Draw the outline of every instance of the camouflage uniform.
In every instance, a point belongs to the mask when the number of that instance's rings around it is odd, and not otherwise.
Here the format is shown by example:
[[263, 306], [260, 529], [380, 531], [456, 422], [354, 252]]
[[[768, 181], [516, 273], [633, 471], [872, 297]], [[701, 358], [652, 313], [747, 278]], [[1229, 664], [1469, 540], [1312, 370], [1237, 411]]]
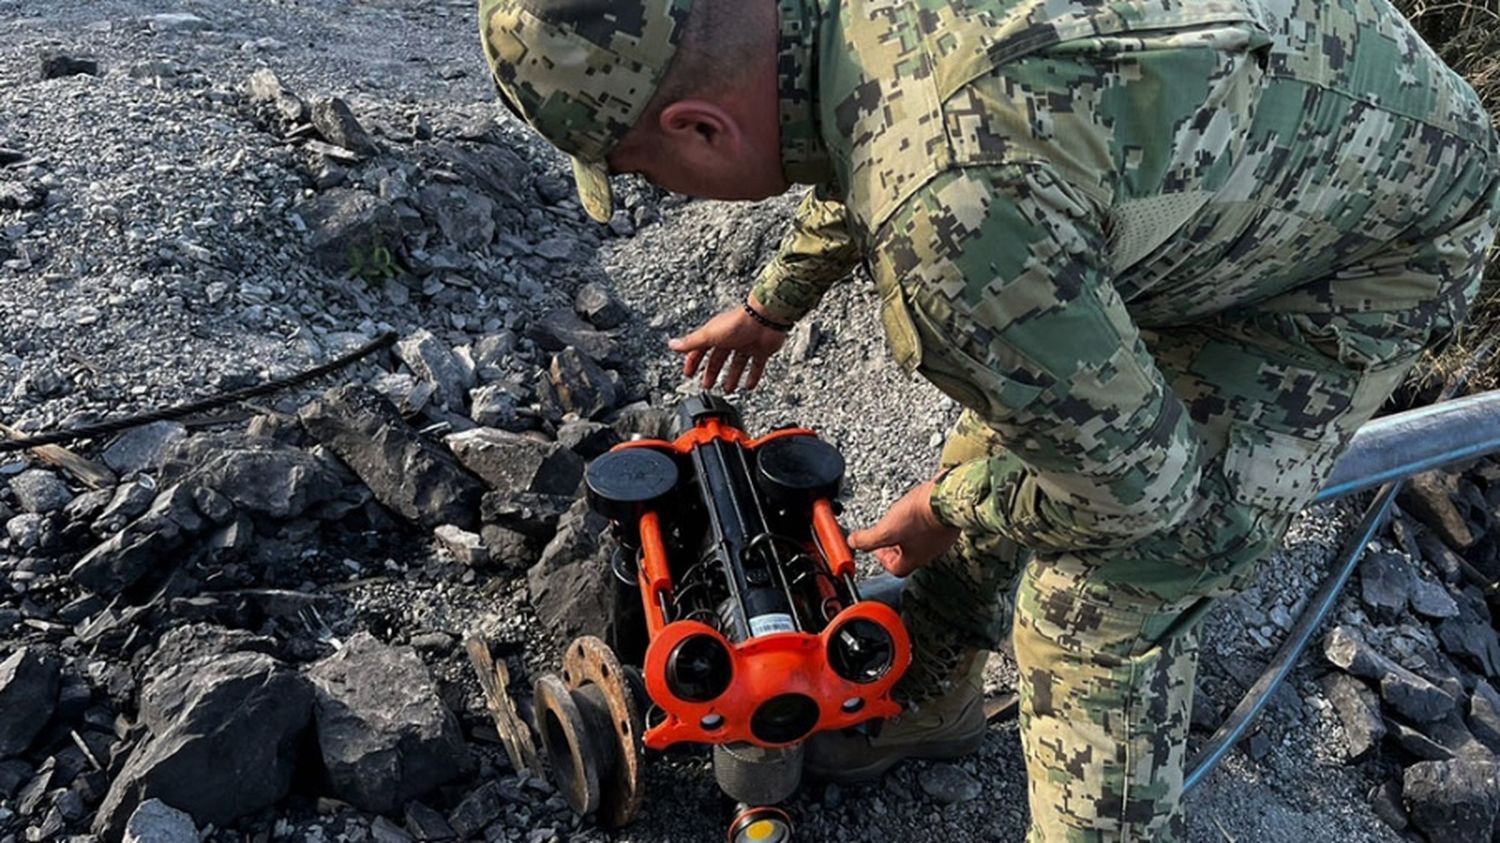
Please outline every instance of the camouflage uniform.
[[919, 648], [907, 693], [920, 700], [956, 677], [969, 654], [999, 642], [1003, 586], [1020, 575], [1014, 625], [1034, 840], [1180, 839], [1182, 768], [1201, 619], [1214, 598], [1236, 591], [1313, 495], [1351, 432], [1372, 415], [1420, 353], [1448, 337], [1474, 297], [1500, 212], [1495, 137], [1474, 92], [1434, 56], [1385, 0], [841, 0], [781, 0], [782, 135], [788, 177], [818, 186], [753, 291], [771, 316], [792, 322], [810, 312], [826, 289], [864, 259], [881, 295], [881, 317], [893, 357], [906, 372], [921, 374], [966, 408], [945, 447], [933, 504], [939, 519], [963, 530], [956, 549], [911, 578], [904, 611]]

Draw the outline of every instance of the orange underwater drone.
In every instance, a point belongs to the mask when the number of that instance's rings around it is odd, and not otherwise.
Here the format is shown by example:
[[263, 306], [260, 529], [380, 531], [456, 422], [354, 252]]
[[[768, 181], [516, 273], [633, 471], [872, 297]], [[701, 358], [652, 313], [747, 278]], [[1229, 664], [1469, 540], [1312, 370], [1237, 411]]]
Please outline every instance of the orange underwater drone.
[[[554, 781], [574, 809], [613, 827], [630, 822], [640, 804], [642, 751], [685, 743], [712, 744], [717, 783], [741, 806], [728, 834], [731, 843], [790, 840], [790, 822], [773, 804], [790, 796], [800, 782], [802, 742], [818, 731], [848, 728], [900, 713], [889, 693], [910, 662], [910, 641], [896, 611], [882, 603], [860, 598], [852, 552], [835, 516], [845, 465], [839, 451], [805, 428], [784, 428], [754, 439], [742, 431], [737, 411], [721, 398], [705, 394], [688, 399], [678, 412], [682, 434], [674, 440], [635, 440], [618, 446], [589, 465], [586, 484], [591, 506], [609, 520], [622, 552], [616, 555], [615, 575], [638, 595], [646, 644], [641, 665], [625, 667], [599, 638], [580, 638], [569, 648], [561, 677], [546, 674], [536, 684], [537, 719]], [[616, 639], [629, 638], [632, 630], [616, 630]]]

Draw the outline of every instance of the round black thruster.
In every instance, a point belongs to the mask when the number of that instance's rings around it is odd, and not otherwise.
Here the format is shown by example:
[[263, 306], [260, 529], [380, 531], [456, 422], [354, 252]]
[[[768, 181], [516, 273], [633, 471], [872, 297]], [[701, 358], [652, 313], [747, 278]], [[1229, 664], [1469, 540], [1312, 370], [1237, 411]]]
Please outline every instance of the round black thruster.
[[814, 436], [800, 435], [775, 439], [757, 447], [758, 477], [763, 491], [773, 498], [806, 501], [835, 497], [839, 492], [845, 472], [845, 461], [838, 449]]
[[888, 631], [877, 623], [866, 619], [857, 618], [842, 625], [834, 631], [829, 640], [827, 658], [835, 673], [847, 681], [864, 684], [877, 681], [889, 671], [894, 662], [894, 643]]
[[669, 690], [680, 699], [697, 703], [708, 702], [719, 697], [730, 685], [733, 673], [730, 654], [719, 640], [706, 634], [691, 635], [677, 644], [669, 654], [666, 663], [666, 679]]
[[589, 464], [586, 474], [587, 492], [591, 507], [598, 513], [616, 523], [631, 524], [647, 511], [656, 508], [676, 488], [679, 478], [678, 468], [672, 457], [660, 451], [648, 448], [626, 448], [601, 455]]
[[806, 694], [788, 693], [773, 697], [760, 705], [752, 715], [750, 723], [752, 734], [760, 740], [774, 744], [788, 743], [799, 740], [811, 732], [817, 723], [819, 715], [817, 703]]

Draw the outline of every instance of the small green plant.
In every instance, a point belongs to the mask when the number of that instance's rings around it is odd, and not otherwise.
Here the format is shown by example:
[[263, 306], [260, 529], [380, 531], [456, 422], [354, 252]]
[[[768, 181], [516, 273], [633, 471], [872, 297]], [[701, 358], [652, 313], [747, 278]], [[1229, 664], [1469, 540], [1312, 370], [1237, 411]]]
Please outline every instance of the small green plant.
[[367, 245], [357, 244], [351, 245], [348, 252], [348, 259], [351, 274], [368, 282], [392, 279], [398, 274], [401, 268], [392, 251], [378, 241]]

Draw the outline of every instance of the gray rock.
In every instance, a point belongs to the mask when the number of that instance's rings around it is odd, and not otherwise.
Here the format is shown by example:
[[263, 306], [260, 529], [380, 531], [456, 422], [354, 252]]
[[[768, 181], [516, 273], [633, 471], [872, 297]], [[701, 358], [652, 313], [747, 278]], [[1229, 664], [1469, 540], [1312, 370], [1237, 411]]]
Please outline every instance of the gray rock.
[[371, 838], [374, 843], [411, 843], [416, 839], [392, 821], [383, 816], [378, 816], [371, 824], [370, 830]]
[[302, 516], [315, 506], [338, 498], [344, 492], [344, 481], [329, 463], [306, 451], [266, 441], [253, 442], [247, 441], [244, 445], [213, 454], [202, 466], [198, 473], [205, 485], [221, 494], [236, 507], [254, 513], [284, 520]]
[[617, 358], [618, 351], [616, 342], [610, 335], [596, 329], [584, 321], [571, 309], [559, 308], [546, 313], [540, 318], [532, 321], [528, 328], [528, 335], [547, 352], [558, 352], [571, 345], [595, 361], [610, 363], [622, 362]]
[[557, 423], [570, 413], [584, 419], [595, 418], [613, 408], [619, 399], [615, 383], [599, 365], [575, 348], [569, 347], [555, 355], [547, 372], [538, 374], [537, 385], [544, 415]]
[[320, 97], [312, 100], [310, 104], [311, 121], [320, 136], [328, 142], [363, 155], [371, 155], [378, 152], [378, 148], [354, 115], [346, 102], [336, 97]]
[[1418, 723], [1429, 723], [1446, 717], [1456, 710], [1456, 702], [1447, 692], [1425, 679], [1409, 671], [1398, 668], [1393, 664], [1380, 680], [1380, 696], [1392, 710], [1411, 721]]
[[51, 720], [57, 704], [60, 685], [60, 665], [55, 657], [34, 647], [22, 647], [0, 663], [0, 758], [23, 753]]
[[1496, 692], [1494, 686], [1480, 678], [1474, 684], [1474, 690], [1469, 699], [1469, 730], [1493, 752], [1500, 755], [1500, 692]]
[[22, 785], [31, 780], [35, 771], [29, 763], [20, 759], [0, 760], [0, 800], [9, 800], [15, 797]]
[[[0, 178], [0, 210], [33, 210], [41, 207], [45, 202], [48, 194], [46, 189], [39, 186], [6, 178]], [[31, 383], [27, 390], [22, 390], [22, 384], [16, 387], [17, 394], [26, 394], [34, 389], [37, 393], [52, 394], [63, 392], [66, 388], [61, 381], [38, 380]], [[44, 383], [49, 384], [48, 388], [39, 388]], [[23, 381], [23, 385], [29, 382]]]
[[513, 331], [503, 330], [496, 333], [486, 335], [474, 343], [472, 355], [477, 367], [500, 367], [507, 356], [515, 352], [516, 346], [516, 337]]
[[1447, 843], [1488, 843], [1494, 833], [1500, 802], [1500, 764], [1465, 760], [1419, 762], [1406, 769], [1403, 775], [1402, 794], [1413, 826], [1429, 838]]
[[487, 547], [480, 535], [464, 530], [453, 525], [441, 525], [434, 531], [434, 535], [439, 544], [458, 561], [467, 566], [477, 568], [489, 566], [491, 560]]
[[495, 208], [494, 202], [482, 194], [463, 186], [443, 184], [429, 184], [420, 191], [419, 198], [423, 214], [437, 226], [444, 238], [461, 250], [472, 251], [485, 248], [494, 240], [496, 229], [494, 218]]
[[506, 802], [506, 791], [498, 781], [488, 781], [473, 791], [457, 805], [448, 817], [451, 828], [463, 839], [479, 836], [483, 829], [502, 815]]
[[449, 841], [457, 837], [456, 833], [443, 815], [421, 802], [413, 800], [405, 806], [404, 814], [406, 827], [417, 841]]
[[1378, 681], [1386, 672], [1391, 662], [1368, 645], [1355, 629], [1340, 625], [1329, 631], [1324, 640], [1324, 653], [1328, 661], [1356, 677]]
[[103, 462], [118, 474], [124, 476], [157, 467], [166, 449], [186, 436], [186, 428], [176, 422], [161, 421], [132, 429], [122, 434], [106, 448], [102, 455]]
[[1379, 745], [1386, 733], [1378, 702], [1373, 692], [1358, 680], [1344, 674], [1331, 673], [1323, 681], [1324, 691], [1342, 721], [1348, 745], [1350, 759], [1357, 759]]
[[113, 596], [132, 586], [156, 567], [178, 563], [177, 552], [193, 536], [203, 531], [207, 525], [195, 509], [191, 487], [178, 484], [159, 494], [144, 515], [84, 555], [69, 574], [82, 587], [102, 596]]
[[455, 412], [463, 412], [465, 405], [464, 400], [469, 389], [474, 386], [475, 378], [472, 365], [468, 365], [446, 345], [426, 330], [419, 330], [397, 343], [397, 354], [419, 379], [434, 384], [436, 399]]
[[387, 646], [366, 633], [355, 635], [342, 650], [312, 667], [307, 674], [316, 687], [316, 719], [319, 749], [335, 795], [356, 807], [386, 814], [464, 774], [468, 765], [466, 751], [457, 721], [442, 702], [430, 673], [412, 649]]
[[33, 513], [26, 513], [12, 517], [6, 523], [6, 529], [12, 545], [12, 550], [19, 553], [25, 553], [39, 546], [42, 540], [46, 520], [45, 516]]
[[184, 33], [199, 32], [213, 29], [212, 25], [208, 20], [190, 13], [161, 13], [147, 16], [147, 20], [152, 30], [159, 33]]
[[1329, 632], [1324, 641], [1324, 652], [1329, 661], [1355, 676], [1376, 681], [1379, 685], [1381, 698], [1397, 712], [1413, 721], [1424, 723], [1443, 718], [1455, 709], [1455, 701], [1447, 692], [1374, 650], [1353, 629], [1339, 625]]
[[457, 642], [456, 638], [451, 634], [440, 631], [421, 633], [411, 636], [410, 644], [417, 652], [437, 655], [446, 655], [452, 651]]
[[252, 102], [268, 104], [286, 123], [301, 123], [308, 120], [308, 110], [306, 104], [292, 92], [285, 88], [274, 72], [269, 69], [262, 68], [252, 73], [246, 83]]
[[537, 543], [525, 534], [495, 524], [485, 524], [481, 532], [481, 537], [487, 556], [494, 564], [511, 569], [527, 569], [539, 559], [539, 549]]
[[629, 318], [629, 310], [613, 296], [609, 289], [599, 282], [589, 282], [582, 287], [575, 298], [574, 306], [577, 313], [600, 330], [607, 330], [620, 326]]
[[423, 411], [437, 391], [437, 386], [430, 381], [420, 380], [408, 373], [384, 373], [371, 381], [370, 386], [394, 405], [403, 417], [412, 418]]
[[1458, 474], [1439, 470], [1416, 475], [1408, 479], [1398, 494], [1398, 502], [1403, 510], [1428, 527], [1450, 547], [1462, 551], [1474, 544], [1475, 536], [1455, 502], [1459, 498]]
[[1361, 598], [1374, 617], [1386, 622], [1393, 622], [1405, 611], [1412, 588], [1414, 578], [1410, 567], [1400, 555], [1389, 552], [1380, 552], [1367, 555], [1360, 567]]
[[194, 623], [172, 628], [163, 634], [152, 654], [146, 661], [143, 675], [149, 677], [166, 674], [176, 666], [187, 662], [219, 657], [235, 653], [257, 653], [274, 656], [278, 653], [278, 643], [274, 638], [239, 629], [231, 629], [209, 623]]
[[571, 258], [578, 246], [578, 239], [568, 234], [559, 234], [552, 237], [547, 238], [535, 244], [534, 249], [536, 254], [553, 261], [565, 261]]
[[374, 393], [360, 387], [346, 386], [327, 391], [322, 398], [303, 408], [298, 415], [309, 433], [339, 457], [366, 484], [380, 502], [405, 518], [431, 528], [450, 523], [465, 529], [477, 527], [479, 504], [485, 488], [479, 479], [467, 473], [448, 452], [422, 438], [402, 420], [394, 407]]
[[390, 274], [398, 268], [397, 259], [402, 241], [401, 221], [392, 204], [372, 194], [348, 188], [332, 188], [298, 206], [298, 212], [310, 231], [308, 243], [314, 262], [330, 273], [352, 272], [369, 277]]
[[174, 808], [158, 799], [152, 798], [140, 803], [127, 821], [124, 832], [124, 843], [198, 843], [199, 832], [190, 815]]
[[95, 521], [114, 499], [115, 489], [104, 488], [90, 491], [76, 496], [63, 510], [63, 518], [68, 524], [87, 525]]
[[1424, 528], [1417, 531], [1416, 539], [1420, 552], [1420, 557], [1439, 573], [1444, 582], [1452, 584], [1461, 582], [1463, 578], [1463, 559], [1438, 536], [1430, 530]]
[[611, 619], [615, 610], [613, 576], [610, 572], [607, 557], [600, 543], [608, 522], [590, 509], [586, 500], [579, 499], [560, 521], [556, 534], [544, 549], [538, 562], [527, 573], [528, 589], [535, 614], [544, 627], [560, 640], [570, 640], [584, 634], [605, 637], [612, 626]]
[[619, 409], [614, 415], [612, 425], [623, 440], [630, 440], [635, 438], [662, 439], [671, 438], [674, 422], [673, 415], [659, 408], [651, 407], [643, 401]]
[[978, 797], [982, 791], [982, 786], [974, 777], [959, 767], [952, 764], [939, 763], [922, 770], [918, 775], [919, 783], [923, 791], [930, 797], [941, 804], [948, 805], [970, 801]]
[[1388, 735], [1400, 747], [1420, 759], [1431, 761], [1452, 760], [1457, 756], [1452, 750], [1399, 720], [1387, 717], [1385, 721]]
[[582, 458], [556, 442], [543, 442], [525, 435], [491, 428], [477, 428], [448, 436], [445, 442], [466, 468], [483, 479], [496, 491], [513, 496], [525, 492], [554, 495], [573, 495], [582, 480], [584, 465]]
[[1431, 619], [1440, 620], [1457, 616], [1459, 612], [1458, 604], [1443, 585], [1426, 581], [1419, 578], [1414, 578], [1409, 596], [1411, 608], [1418, 614]]
[[150, 507], [157, 494], [153, 483], [148, 480], [123, 483], [116, 488], [110, 502], [94, 521], [92, 529], [95, 534], [102, 537], [117, 533], [134, 520], [145, 513]]
[[1405, 830], [1409, 825], [1410, 821], [1401, 800], [1401, 783], [1393, 779], [1377, 785], [1371, 790], [1368, 797], [1373, 811], [1384, 822], [1398, 832]]
[[1500, 678], [1500, 635], [1482, 612], [1484, 602], [1482, 597], [1474, 598], [1467, 594], [1458, 603], [1458, 614], [1442, 621], [1437, 628], [1438, 637], [1443, 649], [1461, 661], [1474, 667], [1490, 678]]
[[818, 324], [810, 319], [804, 319], [793, 327], [790, 333], [788, 352], [788, 360], [792, 362], [805, 362], [811, 358], [816, 351], [822, 339], [822, 333]]
[[20, 474], [10, 480], [10, 486], [23, 511], [31, 513], [46, 514], [62, 509], [71, 502], [74, 496], [64, 481], [53, 472], [42, 469], [31, 469]]
[[76, 56], [57, 51], [49, 50], [41, 53], [39, 59], [39, 78], [45, 80], [77, 75], [97, 76], [100, 70], [99, 62], [92, 57]]
[[622, 441], [619, 435], [613, 427], [601, 423], [589, 421], [578, 421], [562, 424], [557, 431], [557, 442], [587, 460], [591, 460], [607, 452]]
[[239, 817], [264, 809], [282, 799], [290, 788], [298, 747], [312, 718], [313, 690], [306, 678], [270, 657], [259, 653], [236, 653], [180, 663], [149, 679], [141, 694], [140, 717], [148, 737], [133, 749], [110, 787], [93, 823], [94, 832], [109, 839], [120, 837], [130, 816], [144, 800], [155, 797], [190, 814], [197, 823], [226, 826]]
[[518, 411], [518, 403], [512, 391], [504, 385], [494, 384], [473, 389], [470, 393], [470, 418], [480, 426], [512, 431], [527, 430], [531, 425], [530, 419], [522, 419]]
[[519, 532], [534, 540], [545, 543], [556, 533], [560, 519], [576, 503], [572, 495], [554, 495], [527, 493], [512, 495], [500, 492], [488, 492], [483, 499], [481, 512], [484, 522]]
[[1420, 726], [1429, 738], [1451, 752], [1454, 758], [1476, 760], [1487, 760], [1500, 761], [1499, 757], [1484, 744], [1475, 737], [1466, 724], [1462, 713], [1456, 709], [1440, 719]]

